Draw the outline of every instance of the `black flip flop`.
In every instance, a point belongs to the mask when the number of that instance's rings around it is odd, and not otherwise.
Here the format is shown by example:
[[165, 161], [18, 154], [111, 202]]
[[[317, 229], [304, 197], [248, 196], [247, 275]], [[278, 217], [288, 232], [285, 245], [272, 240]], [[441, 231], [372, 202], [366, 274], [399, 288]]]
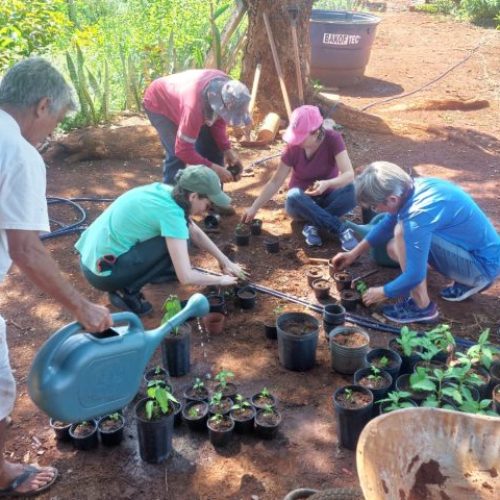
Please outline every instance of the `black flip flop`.
[[30, 465], [25, 468], [23, 472], [18, 476], [5, 488], [0, 490], [0, 497], [6, 497], [10, 498], [19, 497], [29, 497], [36, 496], [51, 487], [58, 477], [58, 473], [57, 469], [53, 468], [55, 473], [53, 479], [36, 489], [25, 492], [16, 492], [15, 490], [33, 476], [43, 472], [43, 470]]

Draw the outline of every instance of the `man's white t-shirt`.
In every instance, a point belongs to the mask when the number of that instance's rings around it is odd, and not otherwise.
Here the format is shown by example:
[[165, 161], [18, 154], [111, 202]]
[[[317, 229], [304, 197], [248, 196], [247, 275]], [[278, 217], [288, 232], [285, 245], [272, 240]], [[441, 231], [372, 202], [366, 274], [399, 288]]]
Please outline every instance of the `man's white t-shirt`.
[[0, 109], [0, 283], [12, 264], [9, 254], [5, 229], [13, 229], [37, 231], [50, 231], [46, 199], [46, 170], [44, 162], [37, 150], [22, 137], [19, 125], [12, 116]]

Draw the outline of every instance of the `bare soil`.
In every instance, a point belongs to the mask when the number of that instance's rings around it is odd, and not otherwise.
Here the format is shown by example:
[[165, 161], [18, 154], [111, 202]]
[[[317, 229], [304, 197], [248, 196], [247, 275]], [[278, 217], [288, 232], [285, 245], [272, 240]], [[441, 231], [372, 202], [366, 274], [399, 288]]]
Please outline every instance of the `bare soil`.
[[[225, 450], [215, 450], [204, 434], [195, 435], [183, 425], [175, 430], [173, 456], [163, 465], [147, 465], [139, 459], [132, 405], [124, 411], [127, 421], [124, 442], [116, 449], [101, 447], [90, 452], [75, 451], [70, 444], [56, 442], [46, 416], [34, 406], [27, 393], [26, 382], [31, 360], [44, 340], [72, 319], [56, 302], [38, 290], [15, 268], [3, 285], [0, 306], [7, 323], [12, 365], [18, 385], [18, 397], [6, 445], [6, 459], [29, 463], [36, 462], [57, 466], [61, 475], [55, 485], [38, 499], [86, 500], [138, 498], [151, 499], [279, 499], [292, 489], [305, 486], [320, 489], [358, 486], [354, 453], [338, 447], [332, 400], [334, 389], [352, 382], [352, 378], [331, 372], [327, 341], [319, 340], [316, 365], [307, 373], [288, 372], [279, 363], [276, 341], [265, 339], [262, 322], [280, 304], [288, 311], [301, 311], [299, 306], [258, 293], [256, 308], [248, 312], [235, 308], [228, 317], [223, 333], [209, 336], [203, 329], [195, 328], [192, 337], [192, 374], [173, 381], [175, 394], [180, 397], [195, 376], [213, 375], [222, 368], [233, 371], [242, 395], [249, 396], [266, 387], [277, 396], [283, 419], [276, 439], [265, 442], [253, 436], [236, 437]], [[500, 37], [498, 32], [424, 14], [408, 12], [402, 2], [392, 2], [382, 17], [364, 82], [358, 86], [337, 91], [343, 102], [360, 109], [372, 103], [420, 89], [411, 96], [369, 108], [379, 119], [381, 134], [352, 127], [343, 131], [353, 165], [358, 166], [374, 160], [390, 160], [412, 170], [415, 175], [434, 175], [457, 182], [472, 195], [500, 230], [499, 158], [500, 146], [499, 80]], [[283, 210], [284, 189], [258, 214], [263, 220], [263, 236], [252, 236], [249, 247], [234, 247], [233, 233], [240, 216], [272, 174], [277, 163], [271, 160], [254, 169], [255, 175], [227, 186], [239, 214], [222, 218], [219, 232], [212, 235], [215, 242], [251, 271], [251, 281], [315, 302], [304, 273], [311, 257], [330, 259], [340, 249], [337, 239], [326, 238], [324, 247], [311, 249], [304, 244], [300, 225], [292, 224]], [[48, 194], [66, 197], [114, 197], [136, 186], [161, 179], [160, 160], [138, 159], [132, 162], [114, 161], [49, 164]], [[456, 336], [475, 339], [484, 328], [490, 327], [495, 342], [500, 321], [500, 284], [496, 284], [484, 293], [457, 305], [437, 299], [442, 321], [448, 322]], [[73, 247], [77, 235], [68, 235], [45, 242], [67, 279], [91, 299], [107, 305], [107, 296], [91, 288], [82, 277]], [[171, 292], [184, 299], [199, 289], [172, 284], [150, 285], [143, 290], [155, 311], [143, 320], [146, 330], [159, 326], [162, 304]], [[465, 101], [487, 100], [487, 107], [464, 110], [433, 105], [433, 101]], [[245, 165], [281, 150], [281, 143], [264, 150], [240, 150]], [[381, 269], [367, 279], [368, 286], [381, 284], [397, 275], [397, 269]], [[271, 255], [264, 251], [263, 240], [269, 233], [280, 236], [280, 253]], [[447, 280], [430, 270], [429, 289], [434, 299]], [[107, 207], [106, 202], [83, 203], [90, 222]], [[203, 268], [217, 269], [213, 260], [194, 251], [192, 263]], [[355, 277], [376, 266], [368, 256], [351, 269]], [[52, 212], [55, 219], [75, 222], [77, 216], [62, 206]], [[371, 330], [371, 346], [386, 346], [390, 336]], [[358, 305], [358, 314], [372, 313]], [[396, 122], [399, 133], [388, 133]], [[160, 362], [157, 352], [150, 366]], [[357, 210], [352, 218], [359, 220]]]

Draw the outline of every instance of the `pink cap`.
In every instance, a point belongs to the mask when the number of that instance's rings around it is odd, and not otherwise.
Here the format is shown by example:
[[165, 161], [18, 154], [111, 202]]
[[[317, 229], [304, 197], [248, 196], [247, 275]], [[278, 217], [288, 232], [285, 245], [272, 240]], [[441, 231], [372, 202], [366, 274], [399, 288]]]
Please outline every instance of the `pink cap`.
[[283, 140], [290, 145], [297, 145], [303, 142], [308, 134], [320, 128], [323, 122], [323, 118], [318, 107], [310, 105], [304, 105], [297, 108], [293, 111], [290, 119], [290, 123], [283, 136]]

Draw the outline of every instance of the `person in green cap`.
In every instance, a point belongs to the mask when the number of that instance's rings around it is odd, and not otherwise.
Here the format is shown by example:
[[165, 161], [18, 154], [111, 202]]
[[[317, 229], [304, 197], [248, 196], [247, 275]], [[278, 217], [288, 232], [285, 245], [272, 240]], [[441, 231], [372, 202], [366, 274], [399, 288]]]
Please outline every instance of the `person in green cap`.
[[[177, 173], [173, 186], [157, 182], [132, 189], [118, 197], [83, 233], [74, 246], [80, 254], [80, 262], [83, 274], [92, 286], [108, 293], [111, 304], [120, 309], [129, 310], [139, 315], [144, 315], [152, 310], [152, 306], [140, 291], [146, 283], [158, 283], [178, 279], [182, 284], [227, 286], [235, 284], [238, 277], [246, 277], [245, 271], [237, 264], [231, 261], [192, 220], [191, 216], [205, 214], [212, 205], [225, 208], [231, 204], [231, 198], [222, 191], [220, 180], [216, 173], [202, 165], [187, 167]], [[218, 276], [208, 275], [192, 269], [188, 249], [188, 240], [215, 257], [224, 275]]]

